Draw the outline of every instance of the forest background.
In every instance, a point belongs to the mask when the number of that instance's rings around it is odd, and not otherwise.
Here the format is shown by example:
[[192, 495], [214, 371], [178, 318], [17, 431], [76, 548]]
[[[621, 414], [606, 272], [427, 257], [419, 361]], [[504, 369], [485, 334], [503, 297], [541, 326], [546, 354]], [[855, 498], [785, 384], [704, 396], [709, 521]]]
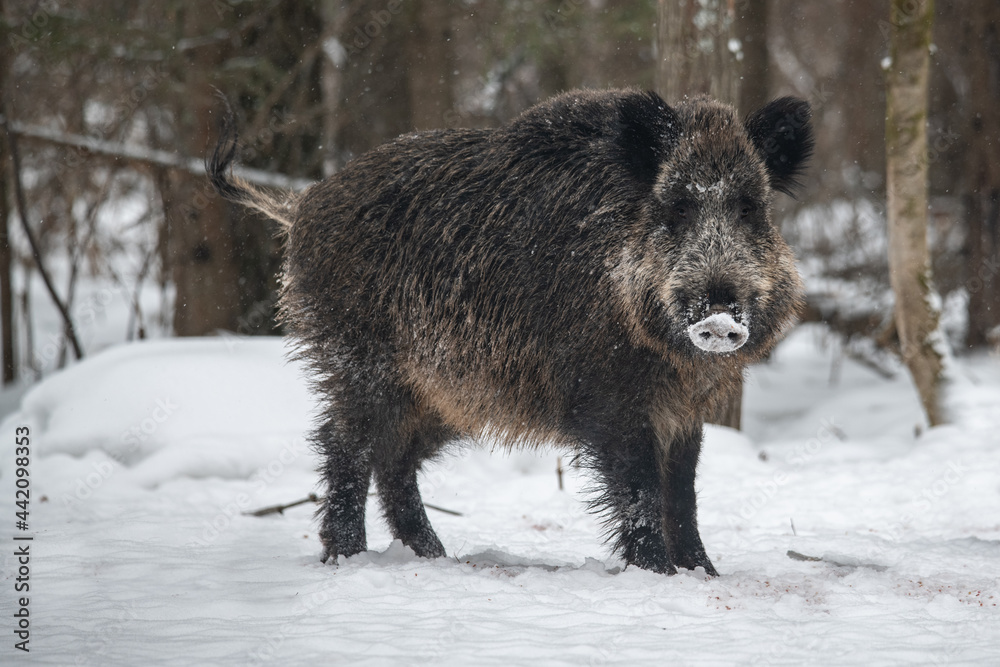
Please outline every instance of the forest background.
[[[796, 252], [809, 292], [805, 320], [823, 322], [840, 351], [889, 376], [901, 370], [887, 259], [886, 208], [886, 72], [892, 27], [888, 3], [859, 0], [685, 0], [629, 2], [618, 0], [358, 0], [209, 2], [88, 0], [73, 3], [6, 1], [0, 7], [5, 32], [0, 77], [6, 131], [0, 138], [0, 309], [4, 382], [23, 384], [69, 362], [76, 353], [93, 353], [110, 341], [87, 339], [87, 329], [113, 299], [124, 300], [132, 311], [119, 339], [216, 334], [273, 335], [281, 248], [272, 225], [216, 197], [203, 173], [202, 159], [215, 143], [224, 95], [238, 108], [247, 176], [263, 184], [295, 188], [333, 173], [353, 157], [401, 133], [435, 128], [499, 126], [536, 102], [573, 87], [635, 87], [658, 90], [669, 102], [704, 91], [732, 102], [743, 116], [779, 95], [796, 95], [811, 102], [817, 139], [814, 159], [797, 199], [779, 198], [775, 217]], [[934, 286], [941, 298], [942, 324], [955, 352], [994, 346], [1000, 341], [1000, 50], [1000, 4], [970, 0], [938, 0], [934, 5], [928, 104], [929, 231]], [[46, 339], [37, 329], [38, 294], [30, 288], [44, 264], [72, 326]], [[38, 251], [33, 250], [18, 217], [33, 230]]]

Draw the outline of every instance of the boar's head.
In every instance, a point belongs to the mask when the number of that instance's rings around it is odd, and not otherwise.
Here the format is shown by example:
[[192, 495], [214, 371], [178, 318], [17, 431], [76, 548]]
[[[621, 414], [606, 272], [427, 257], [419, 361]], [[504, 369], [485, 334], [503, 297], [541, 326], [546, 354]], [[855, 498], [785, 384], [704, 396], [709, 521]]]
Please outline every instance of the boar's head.
[[760, 358], [781, 338], [801, 308], [802, 288], [791, 251], [772, 222], [770, 210], [774, 191], [791, 194], [813, 146], [809, 104], [793, 98], [778, 99], [740, 121], [732, 107], [701, 96], [672, 108], [662, 105], [657, 129], [647, 135], [657, 149], [643, 161], [651, 190], [618, 258], [615, 272], [625, 290], [633, 332], [648, 345], [662, 349], [669, 356], [690, 361], [721, 355], [745, 364]]

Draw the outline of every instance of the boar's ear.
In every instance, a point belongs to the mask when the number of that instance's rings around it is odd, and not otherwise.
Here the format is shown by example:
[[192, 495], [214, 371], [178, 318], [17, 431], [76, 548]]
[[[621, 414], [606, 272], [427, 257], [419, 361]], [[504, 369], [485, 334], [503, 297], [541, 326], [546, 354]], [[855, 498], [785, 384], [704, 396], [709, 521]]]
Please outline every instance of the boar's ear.
[[617, 126], [618, 131], [615, 141], [621, 152], [621, 158], [636, 178], [641, 182], [652, 185], [655, 181], [660, 165], [670, 154], [679, 136], [680, 124], [676, 113], [656, 92], [648, 91], [644, 93], [634, 92], [622, 96], [618, 101], [619, 122]]
[[755, 112], [748, 115], [744, 122], [748, 134], [764, 161], [770, 176], [772, 188], [792, 196], [799, 183], [797, 179], [802, 173], [814, 147], [813, 131], [811, 125], [811, 110], [808, 102], [792, 97], [784, 97], [771, 102]]

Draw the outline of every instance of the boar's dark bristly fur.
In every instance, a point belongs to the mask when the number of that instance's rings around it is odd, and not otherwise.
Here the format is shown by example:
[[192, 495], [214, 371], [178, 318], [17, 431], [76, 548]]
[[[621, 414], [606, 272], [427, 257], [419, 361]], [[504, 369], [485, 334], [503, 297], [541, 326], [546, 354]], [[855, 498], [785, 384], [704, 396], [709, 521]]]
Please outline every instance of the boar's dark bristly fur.
[[355, 159], [337, 174], [298, 195], [268, 196], [229, 174], [236, 137], [230, 124], [208, 168], [221, 194], [268, 213], [286, 225], [287, 241], [281, 311], [323, 401], [323, 413], [313, 436], [327, 493], [320, 512], [324, 559], [366, 550], [365, 499], [372, 477], [391, 533], [423, 557], [446, 553], [425, 514], [416, 481], [421, 464], [458, 439], [485, 435], [511, 446], [549, 443], [570, 448], [593, 470], [600, 491], [593, 506], [604, 514], [613, 547], [628, 563], [663, 573], [700, 566], [715, 574], [697, 529], [694, 481], [704, 422], [737, 385], [745, 366], [766, 354], [790, 326], [800, 306], [801, 287], [792, 255], [770, 220], [772, 191], [790, 192], [812, 148], [808, 104], [787, 97], [739, 120], [731, 107], [701, 97], [670, 107], [653, 92], [571, 91], [532, 108], [496, 130], [444, 130], [405, 135]]

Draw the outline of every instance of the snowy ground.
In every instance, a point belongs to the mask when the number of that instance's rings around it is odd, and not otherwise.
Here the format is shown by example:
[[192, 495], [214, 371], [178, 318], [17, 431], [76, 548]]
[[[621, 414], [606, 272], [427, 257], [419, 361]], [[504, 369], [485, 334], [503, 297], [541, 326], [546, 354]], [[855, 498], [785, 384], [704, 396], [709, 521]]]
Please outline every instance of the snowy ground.
[[[311, 506], [260, 519], [241, 512], [303, 497], [315, 488], [314, 455], [302, 444], [311, 406], [297, 367], [284, 362], [281, 340], [236, 338], [165, 340], [113, 347], [35, 386], [2, 425], [3, 582], [0, 663], [68, 665], [171, 664], [568, 664], [1000, 664], [1000, 359], [986, 356], [960, 360], [950, 402], [955, 425], [922, 431], [916, 398], [905, 376], [889, 382], [845, 359], [836, 385], [830, 383], [832, 352], [820, 346], [817, 328], [802, 327], [780, 346], [770, 364], [754, 369], [747, 387], [744, 434], [710, 427], [699, 477], [701, 533], [721, 576], [710, 581], [690, 572], [668, 578], [621, 565], [601, 544], [597, 520], [584, 511], [584, 478], [570, 470], [566, 492], [557, 488], [555, 451], [490, 455], [487, 446], [455, 454], [428, 470], [421, 481], [426, 501], [463, 514], [429, 513], [451, 558], [424, 561], [391, 540], [373, 505], [369, 506], [369, 551], [335, 566], [321, 564]], [[14, 432], [28, 425], [32, 440], [30, 528], [31, 542], [30, 655], [14, 650]], [[789, 559], [788, 550], [825, 559], [817, 562]]]

